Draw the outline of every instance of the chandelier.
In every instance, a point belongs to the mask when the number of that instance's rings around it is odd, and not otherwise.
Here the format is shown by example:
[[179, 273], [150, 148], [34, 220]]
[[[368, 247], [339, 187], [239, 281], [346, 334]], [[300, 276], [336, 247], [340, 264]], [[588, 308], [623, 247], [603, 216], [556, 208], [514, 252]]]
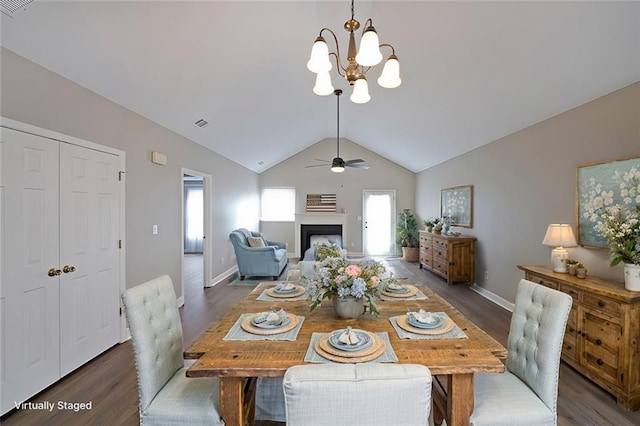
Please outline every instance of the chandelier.
[[[384, 66], [382, 73], [378, 79], [378, 84], [385, 88], [396, 88], [402, 83], [399, 74], [399, 62], [392, 44], [379, 44], [378, 36], [370, 18], [366, 20], [360, 43], [360, 49], [356, 53], [356, 45], [354, 32], [360, 28], [360, 23], [354, 19], [354, 0], [351, 0], [351, 19], [345, 22], [344, 29], [349, 32], [349, 42], [347, 54], [347, 66], [343, 66], [336, 34], [330, 28], [323, 28], [313, 44], [310, 58], [307, 64], [308, 69], [317, 74], [313, 92], [322, 96], [333, 94], [334, 90], [329, 72], [332, 68], [330, 56], [335, 58], [337, 73], [348, 81], [353, 88], [350, 98], [352, 102], [361, 104], [369, 101], [368, 85], [365, 75], [372, 67], [380, 63], [383, 58], [380, 48], [386, 47], [391, 49], [391, 53]], [[322, 33], [326, 31], [331, 34], [335, 42], [335, 52], [330, 52]]]

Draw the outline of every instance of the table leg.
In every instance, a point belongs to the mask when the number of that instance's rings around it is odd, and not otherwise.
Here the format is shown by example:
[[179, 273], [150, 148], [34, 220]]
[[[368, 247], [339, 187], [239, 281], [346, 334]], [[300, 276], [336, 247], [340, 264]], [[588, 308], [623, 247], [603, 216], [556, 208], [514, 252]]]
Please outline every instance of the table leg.
[[465, 426], [469, 425], [469, 420], [474, 408], [474, 400], [473, 373], [468, 374], [453, 374], [448, 376], [447, 397], [447, 416], [448, 420], [447, 424], [451, 426]]
[[219, 400], [220, 414], [226, 425], [231, 426], [242, 426], [244, 423], [242, 406], [243, 408], [243, 379], [239, 377], [219, 377]]

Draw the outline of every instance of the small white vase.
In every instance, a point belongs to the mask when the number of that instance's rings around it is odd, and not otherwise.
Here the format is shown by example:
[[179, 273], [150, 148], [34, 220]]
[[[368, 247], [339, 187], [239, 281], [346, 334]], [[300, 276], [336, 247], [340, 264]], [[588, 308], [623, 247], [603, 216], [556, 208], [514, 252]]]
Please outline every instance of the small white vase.
[[335, 293], [332, 298], [334, 309], [336, 313], [340, 318], [347, 319], [353, 319], [357, 318], [364, 313], [364, 298], [356, 298], [352, 296], [347, 296], [343, 298], [339, 297]]
[[624, 269], [625, 281], [625, 288], [630, 291], [635, 291], [640, 292], [640, 265], [625, 263]]

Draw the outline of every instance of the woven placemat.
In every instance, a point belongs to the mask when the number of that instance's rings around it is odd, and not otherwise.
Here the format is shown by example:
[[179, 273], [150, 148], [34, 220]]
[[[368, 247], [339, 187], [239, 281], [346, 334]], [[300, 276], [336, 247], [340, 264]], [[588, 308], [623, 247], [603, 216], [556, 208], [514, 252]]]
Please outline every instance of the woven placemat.
[[299, 285], [293, 285], [298, 289], [294, 292], [284, 293], [279, 293], [275, 291], [275, 287], [270, 288], [266, 290], [266, 294], [271, 297], [278, 298], [291, 298], [299, 296], [305, 293], [307, 289], [303, 286]]
[[410, 290], [404, 293], [390, 292], [385, 290], [380, 293], [388, 297], [397, 298], [405, 298], [412, 297], [416, 295], [418, 291], [418, 288], [412, 285], [404, 284], [403, 287], [407, 288]]
[[407, 315], [404, 315], [396, 317], [396, 321], [399, 327], [406, 331], [417, 334], [428, 335], [437, 335], [444, 334], [449, 332], [453, 329], [455, 325], [453, 321], [447, 316], [439, 316], [444, 321], [442, 327], [431, 329], [424, 329], [412, 326], [407, 321]]
[[366, 362], [375, 359], [384, 353], [386, 349], [385, 342], [376, 335], [361, 330], [374, 340], [372, 346], [362, 351], [352, 352], [346, 352], [340, 351], [332, 347], [328, 341], [328, 340], [331, 335], [330, 333], [322, 337], [316, 342], [315, 349], [320, 356], [332, 361], [342, 363], [353, 363]]
[[241, 323], [241, 328], [245, 331], [249, 333], [260, 335], [271, 335], [284, 333], [289, 331], [293, 329], [297, 326], [299, 320], [297, 316], [294, 314], [289, 313], [288, 315], [290, 322], [285, 326], [277, 328], [271, 328], [267, 329], [254, 326], [251, 322], [255, 315], [250, 315], [245, 318]]

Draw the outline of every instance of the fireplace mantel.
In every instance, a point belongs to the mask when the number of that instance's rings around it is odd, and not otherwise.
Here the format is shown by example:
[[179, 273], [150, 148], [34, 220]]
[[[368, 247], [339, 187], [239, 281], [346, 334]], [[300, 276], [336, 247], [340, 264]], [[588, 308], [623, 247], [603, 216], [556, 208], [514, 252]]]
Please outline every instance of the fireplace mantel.
[[342, 225], [342, 239], [344, 248], [348, 247], [346, 236], [347, 234], [346, 229], [348, 217], [348, 213], [302, 213], [298, 214], [295, 214], [295, 257], [302, 257], [300, 240], [301, 232], [301, 225], [306, 224], [329, 224]]

